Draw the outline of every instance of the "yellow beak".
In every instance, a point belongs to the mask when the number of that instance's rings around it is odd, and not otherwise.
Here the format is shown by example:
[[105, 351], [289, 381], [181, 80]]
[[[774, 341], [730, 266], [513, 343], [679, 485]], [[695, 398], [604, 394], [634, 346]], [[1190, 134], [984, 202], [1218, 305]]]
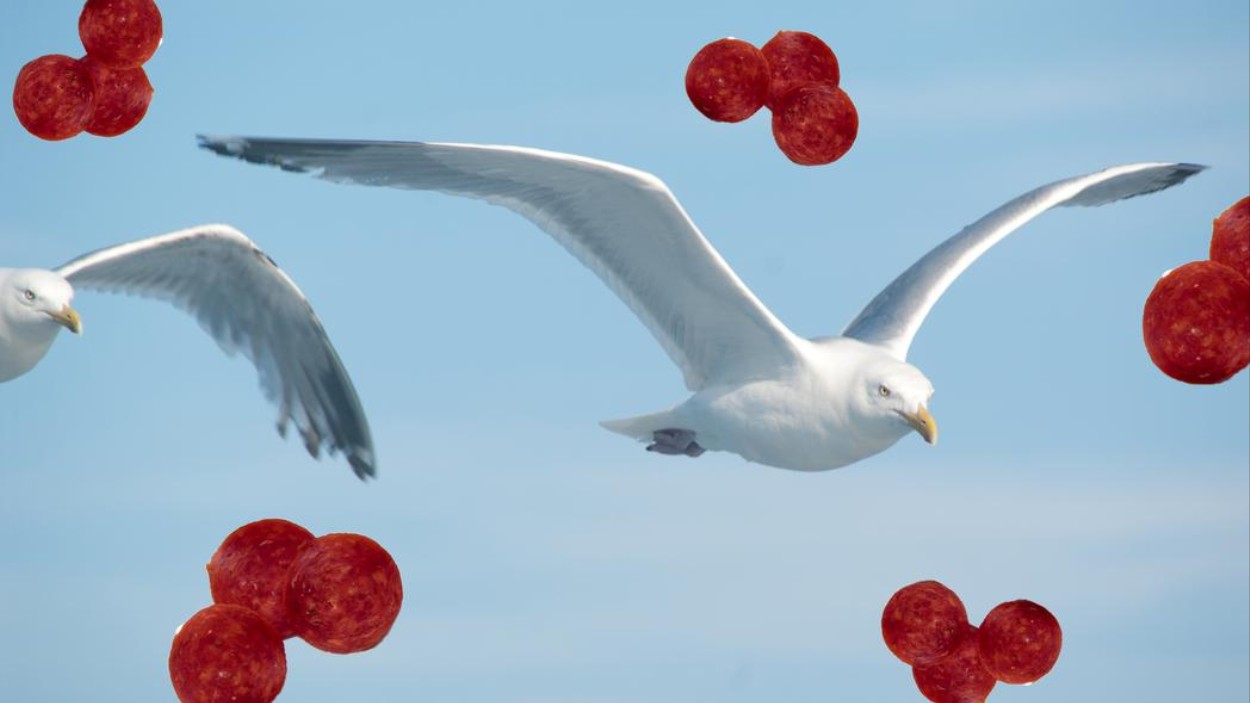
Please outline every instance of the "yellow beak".
[[918, 407], [916, 413], [900, 413], [907, 421], [922, 437], [926, 442], [932, 445], [936, 443], [938, 435], [938, 430], [936, 422], [924, 405]]
[[48, 313], [51, 318], [71, 331], [76, 334], [81, 334], [82, 330], [82, 323], [79, 314], [67, 304], [58, 312]]

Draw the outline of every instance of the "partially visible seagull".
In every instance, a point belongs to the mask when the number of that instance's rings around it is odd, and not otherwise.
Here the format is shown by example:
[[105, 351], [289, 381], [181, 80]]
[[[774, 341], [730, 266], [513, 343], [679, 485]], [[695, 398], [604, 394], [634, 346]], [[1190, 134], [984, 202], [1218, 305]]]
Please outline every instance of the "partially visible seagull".
[[295, 422], [308, 452], [317, 458], [323, 446], [332, 454], [341, 451], [359, 478], [375, 474], [374, 454], [368, 425], [352, 382], [310, 304], [291, 279], [247, 237], [228, 225], [206, 225], [127, 243], [86, 254], [54, 270], [0, 268], [0, 384], [29, 372], [45, 355], [62, 327], [79, 334], [83, 324], [71, 304], [76, 288], [121, 292], [166, 300], [191, 313], [229, 356], [241, 351], [256, 366], [264, 395], [280, 409], [276, 429], [284, 436], [289, 422]]
[[745, 286], [694, 225], [665, 184], [649, 173], [605, 161], [529, 148], [466, 144], [201, 137], [199, 145], [220, 155], [315, 175], [333, 182], [427, 190], [480, 199], [511, 209], [535, 223], [602, 279], [642, 321], [681, 370], [690, 398], [661, 412], [602, 423], [604, 427], [647, 443], [648, 451], [695, 457], [708, 450], [733, 452], [753, 462], [794, 470], [817, 471], [842, 467], [885, 450], [913, 430], [933, 445], [939, 432], [928, 408], [933, 388], [927, 377], [905, 360], [912, 341], [928, 312], [957, 276], [990, 247], [1040, 213], [1058, 205], [1099, 205], [1168, 188], [1201, 171], [1203, 166], [1179, 163], [1143, 163], [1119, 166], [1046, 185], [1008, 202], [933, 249], [878, 294], [838, 337], [803, 339], [784, 326]]

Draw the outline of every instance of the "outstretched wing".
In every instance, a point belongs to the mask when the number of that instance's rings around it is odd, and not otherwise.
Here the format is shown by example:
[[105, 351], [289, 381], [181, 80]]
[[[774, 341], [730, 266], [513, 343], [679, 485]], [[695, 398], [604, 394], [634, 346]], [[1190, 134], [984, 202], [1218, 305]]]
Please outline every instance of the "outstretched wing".
[[1198, 165], [1179, 163], [1142, 163], [1114, 167], [1092, 174], [1067, 179], [1036, 189], [1009, 202], [967, 227], [932, 250], [900, 275], [873, 299], [845, 329], [842, 335], [883, 346], [900, 360], [904, 359], [917, 332], [932, 307], [957, 277], [988, 249], [1024, 224], [1053, 207], [1069, 205], [1095, 206], [1162, 190], [1182, 182], [1206, 167]]
[[518, 147], [461, 144], [200, 137], [200, 145], [221, 155], [315, 175], [334, 182], [434, 191], [479, 199], [511, 209], [539, 226], [600, 277], [639, 317], [682, 371], [686, 386], [693, 391], [710, 384], [748, 380], [796, 362], [796, 337], [753, 295], [696, 228], [664, 183], [651, 174], [619, 165], [572, 155]]
[[372, 476], [375, 472], [373, 448], [367, 421], [352, 383], [313, 308], [291, 279], [245, 235], [226, 225], [206, 225], [106, 248], [77, 258], [56, 270], [75, 287], [120, 292], [165, 300], [191, 313], [228, 355], [241, 351], [256, 367], [265, 396], [279, 407], [278, 430], [284, 437], [288, 422], [294, 421], [310, 454], [316, 458], [323, 444], [332, 453], [342, 451], [358, 477]]

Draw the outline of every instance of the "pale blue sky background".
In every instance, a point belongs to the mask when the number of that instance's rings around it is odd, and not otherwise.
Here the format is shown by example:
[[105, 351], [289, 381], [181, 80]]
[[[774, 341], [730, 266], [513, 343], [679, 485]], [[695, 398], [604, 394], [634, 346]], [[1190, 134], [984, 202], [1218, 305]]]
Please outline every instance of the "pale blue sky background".
[[[936, 577], [960, 592], [976, 622], [999, 601], [1028, 597], [1050, 607], [1065, 628], [1065, 650], [1051, 676], [1032, 688], [1000, 686], [991, 701], [1246, 701], [1250, 694], [1250, 397], [1246, 372], [1218, 387], [1183, 386], [1153, 368], [1140, 341], [1140, 306], [1161, 271], [1206, 255], [1211, 218], [1250, 190], [1250, 12], [1244, 2], [880, 2], [626, 3], [204, 2], [164, 1], [165, 43], [148, 66], [156, 94], [148, 118], [130, 135], [48, 144], [27, 136], [10, 113], [0, 118], [0, 262], [50, 267], [99, 246], [217, 220], [238, 226], [266, 248], [308, 293], [353, 375], [374, 428], [381, 480], [359, 484], [342, 461], [311, 462], [296, 443], [279, 441], [250, 366], [224, 357], [189, 318], [159, 303], [88, 293], [78, 296], [87, 334], [61, 338], [41, 367], [0, 389], [0, 696], [4, 701], [173, 701], [164, 664], [174, 627], [209, 601], [203, 564], [229, 530], [252, 519], [280, 515], [318, 531], [362, 531], [389, 547], [404, 573], [408, 601], [390, 637], [373, 652], [339, 658], [291, 641], [285, 702], [920, 702], [908, 670], [880, 642], [879, 610], [899, 586]], [[725, 258], [779, 317], [805, 336], [835, 333], [890, 279], [935, 244], [1007, 199], [1049, 181], [1132, 160], [1187, 160], [1214, 167], [1178, 189], [1098, 209], [1052, 211], [980, 260], [941, 300], [917, 338], [911, 357], [934, 381], [942, 442], [933, 448], [910, 436], [889, 452], [838, 472], [802, 476], [711, 453], [696, 461], [653, 456], [595, 422], [660, 408], [685, 396], [678, 372], [642, 327], [604, 287], [529, 223], [503, 210], [434, 194], [343, 187], [224, 160], [195, 149], [194, 133], [504, 142], [580, 153], [649, 170], [664, 178]], [[761, 44], [780, 28], [814, 31], [834, 47], [862, 122], [858, 144], [833, 167], [798, 168], [774, 149], [765, 114], [737, 126], [707, 122], [686, 102], [681, 82], [688, 59], [706, 42], [730, 34]], [[78, 53], [76, 1], [0, 3], [0, 76], [45, 53]]]

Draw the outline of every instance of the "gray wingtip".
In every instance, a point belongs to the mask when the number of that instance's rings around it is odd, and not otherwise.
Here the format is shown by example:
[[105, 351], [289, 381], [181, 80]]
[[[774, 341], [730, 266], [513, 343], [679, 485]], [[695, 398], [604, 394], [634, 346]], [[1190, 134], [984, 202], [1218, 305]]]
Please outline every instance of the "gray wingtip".
[[283, 170], [301, 173], [311, 173], [313, 170], [276, 155], [267, 155], [259, 153], [252, 147], [252, 140], [243, 137], [233, 136], [207, 135], [196, 135], [197, 145], [201, 148], [221, 156], [237, 159], [256, 164], [275, 166]]

